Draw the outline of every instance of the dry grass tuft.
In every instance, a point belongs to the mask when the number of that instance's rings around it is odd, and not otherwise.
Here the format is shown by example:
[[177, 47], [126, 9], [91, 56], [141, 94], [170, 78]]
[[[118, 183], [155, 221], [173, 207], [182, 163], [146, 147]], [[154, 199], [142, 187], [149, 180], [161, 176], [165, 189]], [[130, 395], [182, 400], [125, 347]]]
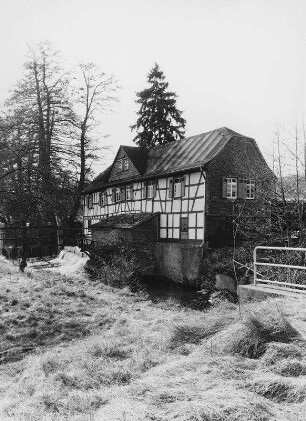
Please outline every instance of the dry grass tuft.
[[292, 343], [273, 343], [273, 342], [269, 344], [268, 343], [266, 352], [262, 360], [267, 366], [273, 365], [282, 360], [287, 359], [298, 359], [302, 358], [303, 354], [303, 349], [296, 344]]
[[295, 384], [287, 380], [276, 377], [271, 376], [270, 378], [265, 378], [256, 380], [248, 386], [249, 390], [253, 391], [259, 395], [264, 397], [268, 399], [279, 403], [283, 402], [288, 403], [299, 403], [303, 402], [306, 398], [306, 385], [304, 382], [301, 384]]
[[[236, 308], [233, 304], [225, 302], [221, 302], [220, 305], [204, 313], [205, 315], [201, 321], [197, 320], [197, 324], [191, 324], [175, 325], [169, 344], [170, 350], [178, 349], [182, 350], [187, 349], [183, 346], [186, 344], [198, 344], [203, 340], [207, 339], [219, 332], [232, 323], [236, 319]], [[224, 317], [224, 313], [227, 313], [227, 317]], [[235, 312], [232, 312], [234, 308]], [[186, 352], [188, 353], [188, 348]]]
[[237, 404], [227, 405], [226, 404], [222, 407], [218, 406], [214, 408], [211, 406], [207, 405], [204, 408], [196, 410], [196, 413], [192, 414], [189, 418], [186, 418], [186, 421], [240, 421], [267, 421], [271, 420], [271, 419], [267, 410], [263, 408], [263, 406], [259, 404], [250, 404], [237, 402]]
[[306, 376], [306, 363], [298, 360], [283, 360], [285, 361], [281, 361], [273, 367], [273, 371], [276, 373], [286, 377], [293, 377]]
[[288, 343], [298, 337], [299, 333], [282, 314], [273, 312], [271, 310], [259, 315], [255, 313], [246, 317], [241, 323], [236, 325], [226, 333], [226, 337], [224, 339], [224, 351], [233, 354], [238, 354], [247, 358], [257, 359], [261, 357], [265, 354], [269, 343], [274, 342]]

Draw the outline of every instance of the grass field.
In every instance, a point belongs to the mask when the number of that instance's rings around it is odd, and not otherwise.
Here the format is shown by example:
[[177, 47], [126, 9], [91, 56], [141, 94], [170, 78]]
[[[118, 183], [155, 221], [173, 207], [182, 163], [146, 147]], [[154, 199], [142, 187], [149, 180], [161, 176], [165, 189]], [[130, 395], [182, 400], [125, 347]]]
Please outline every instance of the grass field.
[[0, 420], [29, 421], [39, 420], [106, 421], [249, 421], [282, 420], [301, 421], [306, 419], [306, 306], [301, 300], [271, 300], [239, 307], [231, 303], [223, 302], [204, 312], [182, 308], [171, 300], [154, 305], [143, 296], [130, 293], [128, 289], [117, 290], [90, 280], [83, 274], [66, 276], [42, 270], [20, 274], [14, 266], [0, 259], [0, 336]]

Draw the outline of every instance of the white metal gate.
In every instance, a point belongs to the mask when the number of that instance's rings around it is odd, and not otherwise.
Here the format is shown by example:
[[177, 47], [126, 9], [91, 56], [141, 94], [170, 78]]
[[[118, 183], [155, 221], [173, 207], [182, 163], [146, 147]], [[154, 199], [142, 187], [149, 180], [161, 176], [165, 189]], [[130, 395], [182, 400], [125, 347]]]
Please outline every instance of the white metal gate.
[[[282, 247], [257, 246], [254, 250], [253, 256], [254, 260], [254, 287], [258, 284], [266, 284], [280, 286], [288, 288], [293, 288], [297, 291], [306, 293], [306, 285], [290, 283], [291, 282], [272, 281], [274, 280], [262, 279], [257, 277], [257, 269], [259, 266], [287, 268], [291, 269], [306, 270], [306, 266], [290, 265], [274, 263], [270, 263], [262, 262], [257, 261], [257, 250], [278, 250], [291, 252], [290, 251], [306, 252], [306, 248]], [[306, 273], [305, 275], [305, 281], [306, 279]]]

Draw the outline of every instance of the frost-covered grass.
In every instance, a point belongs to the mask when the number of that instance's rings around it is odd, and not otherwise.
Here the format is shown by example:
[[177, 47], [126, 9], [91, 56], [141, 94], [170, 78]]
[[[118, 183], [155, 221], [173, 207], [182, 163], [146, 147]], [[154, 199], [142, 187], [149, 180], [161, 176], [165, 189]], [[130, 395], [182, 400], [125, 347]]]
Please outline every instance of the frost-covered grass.
[[0, 419], [4, 421], [64, 420], [79, 421], [254, 421], [277, 420], [305, 421], [306, 415], [306, 304], [297, 300], [275, 300], [239, 306], [224, 302], [204, 312], [181, 308], [171, 301], [153, 305], [142, 296], [130, 293], [128, 289], [117, 290], [89, 280], [85, 275], [69, 277], [43, 270], [22, 274], [2, 259], [0, 263], [1, 344], [0, 387]]

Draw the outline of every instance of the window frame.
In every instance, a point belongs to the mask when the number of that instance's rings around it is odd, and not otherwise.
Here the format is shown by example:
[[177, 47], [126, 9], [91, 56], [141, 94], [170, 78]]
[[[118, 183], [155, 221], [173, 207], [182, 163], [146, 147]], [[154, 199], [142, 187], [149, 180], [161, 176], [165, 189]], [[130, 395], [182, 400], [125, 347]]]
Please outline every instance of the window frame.
[[171, 178], [169, 179], [168, 196], [170, 198], [174, 199], [178, 199], [184, 197], [185, 197], [186, 177], [184, 174], [183, 176]]
[[154, 197], [154, 181], [148, 181], [146, 184], [146, 194], [147, 192], [146, 197], [148, 199], [153, 199]]
[[[186, 217], [181, 217], [180, 220], [180, 239], [184, 240], [188, 240], [189, 236], [189, 229], [188, 216]], [[184, 220], [184, 224], [183, 222]]]
[[108, 199], [107, 190], [103, 191], [105, 192], [100, 192], [99, 197], [99, 203], [100, 207], [106, 206], [108, 203]]
[[125, 171], [129, 170], [129, 162], [128, 158], [123, 158], [122, 160], [123, 164], [122, 165], [123, 171]]
[[121, 202], [122, 195], [121, 194], [121, 187], [116, 187], [115, 190], [115, 203]]
[[178, 177], [173, 179], [173, 198], [178, 198], [182, 197], [182, 185], [183, 179], [182, 177]]
[[[237, 177], [226, 177], [226, 198], [232, 200], [234, 200], [238, 198], [238, 181]], [[233, 195], [233, 186], [235, 186], [235, 195]], [[229, 188], [230, 186], [230, 190], [229, 192]], [[230, 192], [230, 196], [229, 194]]]
[[92, 193], [88, 195], [87, 201], [87, 205], [88, 209], [93, 209], [93, 193]]
[[255, 198], [256, 184], [256, 180], [254, 179], [246, 179], [245, 192], [245, 199], [248, 200], [254, 200]]
[[122, 172], [123, 170], [123, 161], [122, 159], [118, 159], [117, 162], [117, 170], [118, 172]]
[[132, 190], [130, 185], [129, 185], [127, 186], [126, 187], [126, 200], [128, 201], [132, 200]]

